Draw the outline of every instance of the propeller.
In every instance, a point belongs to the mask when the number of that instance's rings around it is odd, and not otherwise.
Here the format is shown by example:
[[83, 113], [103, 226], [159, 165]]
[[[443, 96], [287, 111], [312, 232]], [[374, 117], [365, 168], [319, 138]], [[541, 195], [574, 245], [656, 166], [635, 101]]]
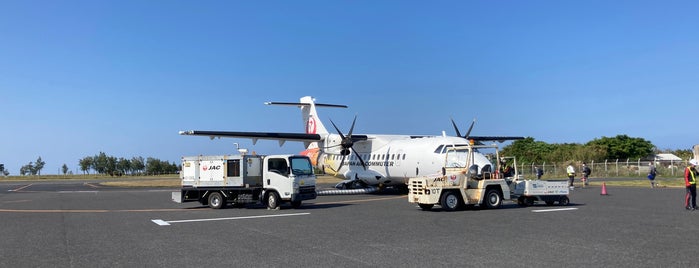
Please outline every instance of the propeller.
[[466, 139], [469, 139], [470, 135], [476, 121], [476, 119], [474, 118], [466, 134], [467, 135], [462, 136], [456, 124], [452, 117], [451, 121], [454, 128], [456, 132], [457, 136], [462, 137]]
[[337, 173], [343, 165], [346, 156], [353, 152], [359, 160], [365, 171], [366, 169], [366, 164], [362, 158], [355, 150], [351, 150], [355, 141], [352, 135], [353, 129], [355, 125], [356, 120], [356, 116], [355, 116], [349, 131], [347, 135], [345, 136], [331, 119], [329, 120], [342, 139], [340, 145], [342, 147], [341, 152], [342, 157], [340, 165], [336, 171]]

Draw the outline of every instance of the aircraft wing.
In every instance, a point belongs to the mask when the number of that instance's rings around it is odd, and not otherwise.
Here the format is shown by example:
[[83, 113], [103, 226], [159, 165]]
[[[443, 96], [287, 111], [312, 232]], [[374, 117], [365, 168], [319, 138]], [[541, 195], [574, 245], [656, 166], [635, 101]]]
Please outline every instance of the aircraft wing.
[[248, 138], [252, 139], [254, 145], [259, 139], [270, 140], [275, 140], [279, 141], [280, 145], [283, 145], [285, 141], [292, 141], [313, 142], [323, 140], [319, 134], [293, 133], [265, 132], [243, 132], [221, 131], [208, 131], [190, 130], [188, 131], [180, 131], [179, 134], [182, 135], [207, 136], [211, 138], [211, 139], [224, 137], [235, 138]]
[[516, 136], [468, 136], [467, 139], [473, 140], [478, 142], [485, 141], [497, 141], [502, 143], [503, 142], [509, 140], [520, 140], [524, 139], [524, 137]]

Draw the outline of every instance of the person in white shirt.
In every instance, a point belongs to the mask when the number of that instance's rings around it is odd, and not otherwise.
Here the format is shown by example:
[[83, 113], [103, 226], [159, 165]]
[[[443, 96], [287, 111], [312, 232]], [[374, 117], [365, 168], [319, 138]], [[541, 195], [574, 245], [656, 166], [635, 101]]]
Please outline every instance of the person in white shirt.
[[571, 165], [573, 164], [569, 164], [566, 170], [567, 172], [568, 177], [569, 181], [569, 187], [571, 188], [575, 187], [573, 185], [575, 173], [575, 168]]

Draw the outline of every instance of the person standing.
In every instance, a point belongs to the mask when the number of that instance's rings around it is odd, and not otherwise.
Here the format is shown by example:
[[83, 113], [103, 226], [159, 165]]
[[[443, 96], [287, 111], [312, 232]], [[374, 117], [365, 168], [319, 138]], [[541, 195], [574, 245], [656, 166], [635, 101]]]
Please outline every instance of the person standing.
[[543, 174], [543, 169], [542, 169], [537, 166], [535, 166], [535, 173], [538, 181], [539, 180], [540, 180]]
[[692, 159], [689, 162], [689, 166], [685, 170], [685, 174], [684, 174], [686, 190], [685, 201], [685, 209], [692, 211], [696, 210], [696, 179], [697, 173], [696, 169], [697, 161], [698, 160]]
[[647, 178], [650, 180], [651, 188], [654, 188], [656, 185], [654, 181], [655, 178], [657, 174], [657, 171], [655, 167], [651, 161], [649, 164], [649, 172]]
[[589, 176], [591, 173], [591, 169], [585, 164], [587, 163], [583, 163], [582, 166], [582, 179], [583, 187], [589, 185]]
[[572, 165], [573, 164], [569, 164], [566, 170], [567, 172], [568, 177], [569, 181], [569, 188], [572, 189], [574, 188], [573, 181], [574, 183], [575, 169]]

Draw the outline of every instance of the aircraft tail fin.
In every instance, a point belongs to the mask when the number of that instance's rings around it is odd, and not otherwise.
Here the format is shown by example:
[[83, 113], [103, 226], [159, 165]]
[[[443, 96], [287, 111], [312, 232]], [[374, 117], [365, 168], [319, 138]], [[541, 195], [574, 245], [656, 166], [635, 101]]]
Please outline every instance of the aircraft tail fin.
[[[345, 105], [329, 104], [315, 103], [315, 99], [310, 96], [306, 96], [301, 98], [299, 103], [281, 102], [267, 102], [264, 104], [271, 105], [277, 105], [296, 106], [301, 108], [302, 116], [303, 121], [305, 125], [305, 134], [318, 134], [324, 137], [329, 133], [325, 126], [319, 118], [315, 107], [343, 108], [349, 108]], [[317, 147], [316, 141], [312, 143], [306, 144], [306, 148], [312, 148]]]

